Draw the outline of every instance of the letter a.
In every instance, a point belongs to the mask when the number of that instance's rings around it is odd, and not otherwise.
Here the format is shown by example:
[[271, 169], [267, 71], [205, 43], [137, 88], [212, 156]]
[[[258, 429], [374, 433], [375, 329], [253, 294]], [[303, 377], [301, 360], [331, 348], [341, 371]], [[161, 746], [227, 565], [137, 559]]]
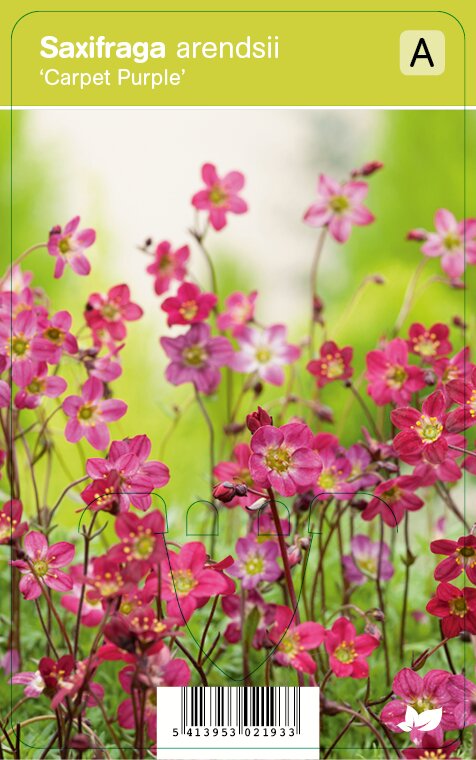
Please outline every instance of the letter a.
[[[434, 63], [432, 59], [431, 55], [426, 43], [425, 38], [420, 38], [412, 59], [410, 65], [412, 69], [418, 59], [427, 59], [430, 67], [434, 68]], [[425, 53], [419, 52], [422, 47]]]

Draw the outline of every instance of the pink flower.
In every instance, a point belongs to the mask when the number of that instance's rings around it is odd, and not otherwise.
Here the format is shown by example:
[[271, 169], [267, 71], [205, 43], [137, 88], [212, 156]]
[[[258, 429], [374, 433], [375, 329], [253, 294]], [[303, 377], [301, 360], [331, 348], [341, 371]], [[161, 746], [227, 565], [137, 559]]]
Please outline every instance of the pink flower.
[[437, 587], [435, 596], [427, 603], [426, 610], [431, 614], [441, 618], [442, 629], [444, 637], [453, 637], [458, 636], [460, 632], [465, 631], [472, 634], [476, 634], [476, 590], [467, 587], [460, 589], [447, 582], [441, 582]]
[[3, 507], [0, 511], [0, 544], [8, 544], [24, 535], [28, 528], [28, 522], [21, 522], [23, 508], [21, 501], [14, 499], [4, 503]]
[[130, 300], [130, 290], [126, 283], [109, 288], [108, 294], [94, 293], [89, 296], [84, 315], [87, 323], [95, 334], [106, 330], [114, 341], [123, 341], [127, 333], [125, 322], [138, 320], [143, 314], [142, 308]]
[[396, 338], [391, 341], [381, 350], [373, 350], [368, 353], [366, 358], [367, 370], [365, 376], [369, 382], [368, 389], [369, 394], [377, 405], [384, 405], [390, 403], [398, 404], [407, 403], [413, 393], [425, 387], [426, 383], [422, 369], [408, 364], [408, 349], [406, 343], [403, 339]]
[[182, 281], [186, 274], [186, 264], [190, 255], [190, 251], [187, 245], [181, 247], [174, 251], [169, 241], [163, 241], [157, 245], [154, 256], [154, 262], [147, 267], [146, 271], [154, 276], [154, 286], [156, 294], [160, 295], [168, 290], [172, 281], [175, 280]]
[[433, 757], [439, 760], [451, 760], [456, 757], [452, 754], [460, 745], [459, 740], [448, 740], [443, 742], [443, 744], [432, 736], [432, 732], [422, 733], [421, 747], [412, 747], [402, 751], [403, 757], [407, 760], [426, 760]]
[[0, 321], [0, 340], [1, 346], [0, 353], [4, 355], [5, 359], [2, 371], [11, 365], [13, 382], [21, 386], [25, 375], [29, 372], [34, 361], [32, 353], [32, 340], [37, 331], [37, 319], [31, 310], [24, 310], [11, 320], [6, 317]]
[[64, 351], [71, 355], [78, 353], [78, 346], [76, 338], [71, 334], [70, 330], [72, 322], [72, 317], [68, 311], [60, 311], [55, 314], [43, 324], [43, 320], [39, 325], [39, 331], [32, 341], [32, 355], [34, 359], [51, 364], [58, 364]]
[[275, 623], [269, 633], [270, 640], [277, 646], [274, 652], [274, 658], [281, 666], [290, 666], [301, 672], [312, 674], [316, 671], [316, 663], [308, 652], [315, 649], [323, 642], [325, 631], [323, 626], [314, 622], [307, 622], [296, 625], [292, 610], [286, 606], [276, 605], [275, 612]]
[[255, 589], [262, 582], [272, 582], [276, 580], [280, 577], [282, 571], [276, 561], [279, 551], [278, 545], [273, 540], [258, 543], [253, 536], [247, 536], [238, 539], [236, 546], [237, 558], [229, 570], [230, 575], [241, 579], [242, 583], [242, 588], [248, 590]]
[[292, 363], [298, 359], [300, 354], [300, 349], [286, 342], [286, 327], [282, 325], [274, 325], [265, 329], [250, 328], [246, 327], [242, 329], [237, 337], [240, 351], [234, 355], [231, 366], [235, 371], [249, 373], [256, 373], [258, 377], [276, 386], [282, 385], [284, 381], [284, 375], [283, 366]]
[[216, 294], [210, 293], [201, 293], [199, 287], [193, 283], [185, 282], [178, 289], [176, 296], [165, 299], [160, 308], [168, 314], [167, 323], [170, 326], [177, 324], [186, 325], [201, 322], [207, 319], [211, 311], [215, 307], [217, 300]]
[[320, 457], [311, 449], [313, 438], [312, 433], [306, 425], [301, 423], [288, 423], [279, 428], [270, 425], [266, 425], [258, 429], [253, 435], [251, 441], [252, 456], [249, 463], [250, 473], [254, 481], [260, 486], [273, 488], [283, 496], [291, 496], [308, 489], [316, 480], [321, 468]]
[[457, 542], [449, 539], [440, 539], [431, 542], [430, 548], [433, 553], [446, 555], [447, 559], [442, 560], [435, 569], [434, 576], [436, 580], [442, 581], [450, 581], [457, 577], [464, 571], [465, 571], [470, 582], [476, 585], [476, 536], [471, 535], [460, 537]]
[[318, 196], [317, 201], [310, 206], [304, 216], [304, 220], [313, 227], [322, 227], [327, 226], [332, 237], [339, 243], [344, 243], [350, 235], [352, 224], [361, 226], [371, 224], [374, 220], [374, 216], [362, 203], [368, 192], [368, 183], [360, 181], [352, 181], [341, 184], [327, 175], [321, 174], [318, 180], [317, 190]]
[[424, 736], [432, 736], [436, 741], [443, 743], [444, 731], [457, 729], [452, 707], [452, 698], [448, 689], [448, 685], [451, 673], [441, 670], [431, 670], [423, 677], [409, 668], [403, 668], [396, 675], [393, 681], [393, 693], [401, 699], [394, 699], [385, 705], [380, 716], [383, 723], [391, 730], [400, 733], [399, 723], [404, 722], [407, 705], [419, 712], [442, 708], [442, 718], [438, 727], [429, 732], [423, 732], [416, 728], [411, 731], [410, 737], [413, 742], [420, 745]]
[[106, 497], [108, 487], [118, 502], [119, 512], [126, 512], [130, 504], [139, 509], [145, 511], [151, 506], [152, 500], [151, 494], [155, 488], [161, 488], [169, 482], [170, 476], [168, 468], [162, 462], [148, 459], [151, 452], [151, 441], [146, 435], [138, 435], [121, 441], [113, 441], [106, 459], [100, 458], [91, 458], [87, 460], [86, 467], [87, 474], [95, 481], [83, 491], [81, 495], [84, 501], [89, 504], [96, 498], [94, 494], [102, 482], [106, 489], [102, 495]]
[[344, 571], [347, 581], [352, 584], [361, 585], [365, 584], [370, 578], [374, 580], [378, 577], [382, 580], [389, 580], [393, 577], [394, 571], [393, 567], [389, 559], [390, 555], [390, 547], [385, 542], [381, 545], [379, 541], [373, 542], [365, 535], [361, 534], [357, 534], [351, 540], [350, 544], [351, 554], [342, 556], [342, 563], [344, 567]]
[[337, 500], [347, 501], [358, 489], [358, 480], [352, 482], [352, 465], [334, 434], [320, 433], [314, 437], [312, 447], [319, 455], [321, 467], [313, 489], [321, 502], [332, 497]]
[[231, 330], [234, 336], [239, 335], [244, 326], [254, 318], [255, 303], [258, 295], [257, 291], [253, 291], [248, 295], [238, 291], [233, 293], [225, 299], [225, 310], [218, 316], [217, 325], [220, 330]]
[[221, 381], [220, 368], [229, 365], [233, 356], [233, 350], [229, 341], [222, 337], [211, 337], [210, 328], [207, 324], [199, 323], [191, 326], [187, 333], [176, 338], [162, 337], [160, 342], [167, 356], [172, 360], [166, 369], [165, 375], [167, 380], [174, 385], [179, 385], [189, 382], [193, 383], [198, 391], [208, 395], [215, 391]]
[[24, 543], [24, 551], [28, 561], [20, 560], [11, 561], [12, 566], [18, 567], [24, 577], [20, 581], [19, 587], [26, 600], [34, 600], [42, 594], [42, 583], [51, 588], [63, 592], [71, 589], [73, 584], [70, 577], [60, 569], [72, 561], [75, 551], [73, 544], [66, 542], [59, 542], [49, 546], [46, 538], [41, 532], [32, 531], [25, 536]]
[[357, 490], [364, 490], [370, 486], [374, 485], [379, 480], [378, 476], [369, 467], [372, 462], [372, 458], [368, 450], [359, 444], [353, 444], [347, 451], [345, 456], [351, 467], [350, 480]]
[[141, 576], [145, 575], [147, 571], [156, 567], [158, 562], [165, 558], [165, 545], [163, 535], [165, 528], [164, 518], [157, 509], [146, 515], [140, 517], [132, 513], [120, 514], [115, 522], [115, 529], [121, 543], [111, 548], [110, 557], [124, 563], [135, 563]]
[[469, 347], [465, 347], [449, 359], [445, 357], [437, 359], [433, 364], [432, 368], [440, 380], [440, 389], [446, 393], [447, 386], [451, 381], [459, 379], [465, 379], [465, 375], [469, 374], [474, 367], [470, 362], [470, 351]]
[[11, 387], [6, 381], [0, 380], [0, 408], [9, 408], [11, 401]]
[[56, 398], [64, 392], [67, 386], [66, 381], [57, 375], [48, 376], [48, 368], [45, 362], [32, 364], [25, 368], [22, 374], [22, 383], [21, 388], [17, 393], [14, 400], [16, 408], [21, 409], [26, 408], [33, 409], [39, 406], [43, 396], [50, 398]]
[[421, 323], [413, 323], [409, 329], [409, 339], [407, 343], [410, 351], [419, 356], [426, 362], [432, 362], [442, 357], [451, 352], [452, 346], [448, 339], [449, 335], [449, 329], [445, 324], [437, 323], [426, 329]]
[[[440, 462], [429, 462], [423, 459], [417, 463], [413, 471], [413, 476], [419, 479], [422, 486], [434, 485], [436, 481], [455, 483], [462, 477], [462, 472], [459, 466], [455, 460], [462, 455], [456, 450], [449, 448], [445, 458]], [[456, 434], [448, 434], [446, 438], [448, 446], [456, 446], [460, 448], [465, 446], [466, 441], [463, 436]]]
[[[252, 451], [248, 444], [244, 443], [239, 443], [234, 447], [231, 461], [218, 462], [213, 471], [214, 476], [219, 481], [230, 482], [234, 484], [243, 483], [248, 486], [253, 486], [249, 468], [249, 461]], [[236, 496], [226, 503], [226, 507], [233, 507], [237, 505], [244, 507], [249, 506], [255, 502], [257, 498], [256, 494], [249, 493], [243, 497]]]
[[65, 267], [68, 263], [76, 274], [83, 275], [88, 275], [91, 267], [89, 262], [84, 254], [84, 250], [89, 247], [95, 242], [96, 236], [95, 230], [90, 228], [78, 231], [78, 226], [80, 221], [80, 217], [76, 216], [65, 225], [64, 230], [59, 226], [55, 227], [50, 231], [47, 247], [48, 253], [56, 258], [54, 277], [58, 278], [62, 276]]
[[207, 556], [205, 548], [201, 542], [190, 542], [183, 545], [179, 552], [168, 552], [168, 558], [162, 562], [162, 598], [167, 601], [167, 611], [169, 616], [176, 619], [179, 624], [188, 621], [195, 610], [204, 605], [209, 598], [218, 594], [228, 593], [229, 589], [228, 582], [223, 574], [206, 565]]
[[95, 661], [87, 660], [75, 662], [74, 670], [65, 677], [58, 679], [58, 689], [51, 702], [51, 709], [55, 710], [65, 699], [74, 697], [81, 690], [86, 699], [86, 706], [94, 706], [104, 699], [104, 688], [99, 684], [90, 681], [97, 666]]
[[140, 576], [140, 569], [136, 567], [126, 566], [122, 565], [118, 560], [113, 558], [110, 553], [92, 559], [86, 576], [83, 576], [83, 581], [90, 587], [86, 594], [86, 599], [91, 602], [113, 599], [128, 593], [132, 593], [135, 589]]
[[401, 430], [394, 439], [393, 444], [395, 451], [402, 460], [410, 464], [414, 464], [422, 459], [434, 464], [443, 462], [446, 457], [448, 449], [447, 434], [445, 427], [445, 416], [446, 402], [442, 391], [435, 391], [424, 400], [421, 412], [411, 407], [401, 407], [392, 411], [391, 416], [392, 423]]
[[35, 698], [41, 695], [46, 687], [43, 679], [39, 670], [34, 672], [30, 671], [21, 672], [17, 673], [10, 678], [10, 683], [18, 685], [25, 685], [24, 693], [25, 697]]
[[[245, 621], [254, 610], [258, 610], [259, 616], [259, 620], [251, 644], [257, 650], [261, 649], [267, 639], [268, 634], [268, 630], [275, 620], [275, 605], [266, 603], [257, 590], [251, 590], [246, 594], [245, 603]], [[224, 596], [222, 600], [222, 608], [225, 615], [231, 619], [223, 635], [228, 643], [234, 644], [240, 641], [242, 637], [242, 616], [241, 612], [242, 602], [240, 595], [236, 594]]]
[[219, 177], [213, 164], [206, 163], [202, 166], [201, 175], [206, 187], [194, 195], [192, 199], [192, 204], [196, 209], [208, 211], [210, 224], [217, 231], [223, 229], [227, 222], [226, 217], [227, 213], [244, 214], [248, 209], [247, 204], [238, 194], [244, 185], [244, 174], [233, 170], [223, 177]]
[[325, 647], [328, 654], [330, 667], [337, 677], [367, 678], [369, 673], [369, 666], [366, 659], [379, 644], [378, 640], [369, 634], [356, 635], [356, 630], [353, 624], [345, 617], [340, 617], [333, 623], [331, 630], [325, 631]]
[[[83, 563], [69, 567], [69, 574], [72, 581], [72, 586], [71, 593], [62, 596], [60, 602], [62, 607], [77, 616], [80, 606], [80, 601], [82, 597], [81, 614], [81, 625], [88, 627], [96, 627], [104, 618], [104, 611], [100, 599], [94, 600], [90, 600], [85, 593], [83, 598], [84, 574]], [[89, 566], [87, 572], [92, 573], [92, 566]]]
[[476, 368], [473, 368], [467, 381], [464, 377], [449, 382], [446, 389], [448, 395], [452, 402], [458, 405], [457, 409], [449, 413], [447, 420], [447, 428], [450, 432], [457, 433], [475, 425], [476, 423]]
[[102, 450], [108, 446], [110, 436], [106, 423], [115, 421], [123, 417], [127, 410], [127, 404], [121, 400], [113, 399], [103, 400], [104, 390], [103, 383], [95, 377], [91, 377], [83, 384], [81, 396], [72, 395], [67, 397], [63, 403], [63, 409], [66, 415], [70, 418], [66, 425], [65, 436], [69, 442], [76, 443], [84, 436], [94, 449]]
[[432, 233], [426, 233], [426, 240], [421, 250], [427, 257], [441, 257], [442, 270], [452, 279], [460, 278], [464, 271], [465, 265], [465, 240], [466, 242], [466, 259], [469, 264], [476, 264], [476, 219], [469, 219], [457, 222], [455, 216], [449, 211], [445, 209], [440, 209], [436, 212], [434, 220], [436, 232]]
[[376, 515], [380, 515], [385, 523], [391, 527], [399, 524], [407, 511], [414, 511], [418, 510], [424, 506], [424, 501], [413, 492], [421, 486], [420, 480], [412, 476], [405, 475], [379, 483], [374, 490], [374, 496], [365, 508], [361, 515], [364, 520], [369, 521], [373, 519]]
[[463, 729], [467, 726], [476, 724], [476, 685], [462, 675], [452, 675], [448, 681], [448, 691], [453, 701], [453, 712], [455, 721], [458, 729]]
[[310, 361], [307, 365], [307, 370], [316, 377], [317, 387], [322, 387], [331, 382], [337, 380], [345, 380], [351, 377], [354, 372], [350, 364], [354, 350], [350, 347], [338, 348], [335, 342], [331, 341], [327, 341], [320, 347], [320, 358]]

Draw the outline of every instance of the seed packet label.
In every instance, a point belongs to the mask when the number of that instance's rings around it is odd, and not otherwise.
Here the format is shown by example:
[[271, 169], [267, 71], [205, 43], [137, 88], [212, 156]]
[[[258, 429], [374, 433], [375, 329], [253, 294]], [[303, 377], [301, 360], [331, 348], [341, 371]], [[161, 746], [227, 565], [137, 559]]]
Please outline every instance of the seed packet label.
[[317, 760], [319, 756], [319, 687], [162, 687], [157, 689], [157, 759], [165, 760]]

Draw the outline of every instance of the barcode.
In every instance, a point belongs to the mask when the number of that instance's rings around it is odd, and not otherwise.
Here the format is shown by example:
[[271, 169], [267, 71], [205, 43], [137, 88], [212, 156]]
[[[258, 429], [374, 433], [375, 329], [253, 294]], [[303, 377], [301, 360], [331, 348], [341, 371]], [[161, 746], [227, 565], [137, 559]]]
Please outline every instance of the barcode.
[[239, 734], [243, 734], [247, 728], [264, 727], [293, 728], [296, 735], [301, 733], [301, 718], [300, 689], [296, 687], [185, 687], [181, 689], [181, 733], [185, 734], [190, 727], [224, 727], [235, 728]]

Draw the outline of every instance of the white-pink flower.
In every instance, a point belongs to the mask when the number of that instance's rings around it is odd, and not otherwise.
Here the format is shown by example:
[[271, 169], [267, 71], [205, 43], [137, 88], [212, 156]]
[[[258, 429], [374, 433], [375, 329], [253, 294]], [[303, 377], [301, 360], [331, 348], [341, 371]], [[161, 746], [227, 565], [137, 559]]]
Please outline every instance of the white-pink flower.
[[348, 239], [353, 225], [364, 226], [373, 222], [375, 217], [362, 203], [368, 192], [368, 183], [361, 181], [350, 181], [342, 184], [325, 174], [320, 174], [317, 187], [318, 199], [309, 207], [304, 216], [304, 220], [310, 225], [316, 227], [328, 227], [330, 233], [337, 242], [343, 243]]
[[468, 219], [458, 222], [453, 213], [446, 209], [439, 209], [435, 215], [434, 220], [436, 232], [426, 234], [426, 240], [421, 250], [427, 257], [441, 257], [441, 264], [444, 271], [451, 279], [457, 279], [463, 274], [465, 267], [465, 246], [466, 248], [466, 261], [470, 264], [476, 264], [476, 219]]
[[19, 588], [25, 599], [30, 600], [38, 598], [42, 592], [42, 583], [51, 588], [63, 592], [71, 590], [73, 584], [70, 576], [59, 569], [69, 564], [73, 559], [75, 552], [75, 548], [73, 544], [66, 542], [59, 542], [49, 546], [46, 537], [38, 531], [31, 531], [24, 538], [24, 553], [27, 561], [23, 560], [14, 560], [10, 564], [18, 568], [23, 576], [19, 584]]
[[284, 381], [284, 375], [283, 366], [298, 360], [300, 353], [299, 347], [286, 343], [286, 329], [284, 325], [277, 324], [265, 329], [252, 328], [248, 327], [243, 329], [238, 338], [239, 352], [235, 354], [231, 366], [235, 371], [247, 373], [255, 373], [262, 379], [276, 386], [282, 385]]

